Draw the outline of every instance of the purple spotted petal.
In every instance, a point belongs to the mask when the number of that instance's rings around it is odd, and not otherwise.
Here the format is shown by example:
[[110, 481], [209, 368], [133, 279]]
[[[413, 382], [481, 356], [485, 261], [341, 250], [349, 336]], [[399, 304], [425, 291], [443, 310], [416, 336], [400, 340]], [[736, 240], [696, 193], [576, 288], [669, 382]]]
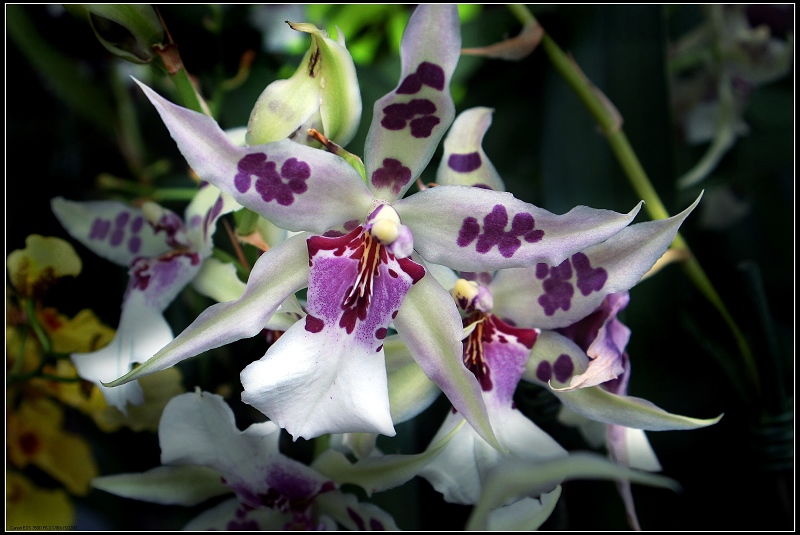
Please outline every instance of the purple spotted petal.
[[360, 227], [339, 238], [311, 237], [308, 241], [310, 264], [307, 316], [282, 335], [261, 360], [249, 365], [242, 373], [243, 401], [256, 407], [295, 437], [313, 438], [325, 433], [368, 432], [395, 435], [390, 415], [383, 345], [389, 327], [408, 291], [425, 273], [423, 268], [408, 258], [397, 261], [378, 241]]
[[[697, 204], [698, 200], [681, 213], [668, 219], [631, 225], [605, 241], [572, 254], [558, 264], [543, 262], [526, 268], [502, 270], [497, 275], [490, 287], [494, 300], [494, 313], [503, 318], [512, 320], [515, 325], [551, 329], [573, 324], [595, 311], [609, 294], [626, 291], [635, 285], [670, 245], [682, 223]], [[415, 244], [419, 250], [420, 234], [414, 228]]]
[[315, 149], [287, 140], [246, 148], [238, 147], [231, 142], [213, 119], [170, 103], [146, 86], [140, 83], [142, 89], [156, 108], [188, 163], [199, 176], [230, 195], [238, 202], [263, 216], [281, 228], [294, 231], [308, 230], [320, 234], [353, 219], [361, 220], [371, 207], [373, 198], [357, 171], [341, 158], [322, 150]]
[[[568, 338], [553, 331], [547, 331], [543, 330], [534, 345], [526, 365], [526, 369], [523, 375], [525, 379], [553, 389], [568, 389], [573, 377], [578, 376], [586, 372], [591, 363], [584, 350]], [[606, 370], [607, 374], [601, 382], [616, 377], [622, 371], [621, 367], [610, 371]]]
[[[365, 149], [365, 162], [368, 185], [378, 198], [390, 200], [401, 197], [429, 162], [438, 144], [455, 116], [455, 109], [449, 90], [449, 84], [460, 54], [460, 26], [456, 5], [435, 5], [421, 4], [416, 7], [407, 26], [401, 45], [402, 70], [399, 84], [394, 90], [375, 103], [373, 121], [368, 134]], [[387, 168], [406, 169], [403, 173], [393, 173], [391, 181], [387, 180]], [[396, 163], [387, 167], [387, 160]]]
[[482, 148], [482, 140], [492, 121], [492, 108], [477, 107], [463, 111], [455, 120], [444, 142], [444, 153], [437, 172], [437, 183], [443, 185], [458, 185], [482, 187], [498, 191], [505, 191], [504, 183]]
[[236, 494], [241, 504], [249, 508], [268, 508], [302, 517], [307, 514], [315, 496], [336, 489], [335, 484], [311, 468], [280, 454], [279, 447], [280, 429], [272, 422], [253, 424], [244, 431], [237, 430], [233, 412], [220, 396], [205, 392], [201, 394], [192, 392], [175, 397], [165, 407], [159, 427], [159, 437], [162, 464], [205, 466], [218, 472], [224, 481]]
[[96, 254], [119, 265], [128, 266], [133, 259], [139, 257], [151, 257], [159, 255], [171, 249], [166, 233], [157, 233], [145, 220], [140, 210], [114, 201], [73, 202], [59, 197], [51, 200], [52, 211], [69, 234]]
[[[477, 377], [485, 396], [496, 404], [511, 406], [514, 392], [523, 373], [531, 350], [539, 333], [533, 329], [520, 329], [509, 326], [493, 315], [485, 315], [482, 321], [476, 324], [473, 330], [463, 343], [465, 364]], [[464, 322], [471, 322], [470, 317]]]
[[[629, 301], [629, 296], [627, 292], [621, 292], [608, 295], [597, 310], [585, 318], [574, 324], [557, 330], [561, 334], [576, 342], [587, 354], [594, 361], [616, 361], [621, 365], [625, 358], [625, 350], [630, 337], [630, 330], [616, 318], [619, 312], [626, 307]], [[622, 384], [619, 378], [606, 383], [606, 387], [611, 391], [618, 394], [625, 394], [627, 387], [627, 378]]]
[[129, 269], [130, 278], [124, 299], [128, 299], [136, 292], [142, 293], [145, 305], [160, 312], [164, 311], [177, 295], [196, 275], [200, 271], [202, 259], [198, 253], [190, 252], [172, 251], [155, 258], [139, 258], [133, 261]]
[[509, 193], [464, 186], [440, 186], [422, 191], [392, 203], [403, 221], [413, 232], [416, 250], [428, 261], [447, 266], [460, 271], [488, 271], [503, 268], [531, 266], [538, 262], [556, 265], [575, 253], [609, 238], [627, 226], [638, 212], [639, 206], [626, 214], [580, 206], [563, 215], [557, 215], [515, 198]]

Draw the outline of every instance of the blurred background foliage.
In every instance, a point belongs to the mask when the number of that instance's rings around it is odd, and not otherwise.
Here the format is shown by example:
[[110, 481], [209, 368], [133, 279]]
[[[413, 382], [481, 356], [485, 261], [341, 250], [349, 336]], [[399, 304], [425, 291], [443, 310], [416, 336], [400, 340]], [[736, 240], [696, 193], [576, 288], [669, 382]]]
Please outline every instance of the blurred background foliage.
[[[675, 264], [631, 290], [631, 302], [621, 319], [634, 331], [628, 348], [633, 370], [629, 391], [675, 413], [707, 419], [725, 412], [719, 424], [699, 430], [647, 434], [667, 474], [683, 485], [683, 493], [633, 486], [640, 522], [645, 530], [785, 530], [793, 527], [794, 259], [794, 133], [793, 4], [751, 7], [743, 10], [752, 24], [763, 24], [793, 52], [786, 72], [765, 83], [737, 88], [739, 120], [747, 126], [701, 183], [679, 190], [676, 181], [704, 157], [710, 143], [690, 143], [683, 111], [675, 104], [676, 84], [702, 71], [717, 76], [722, 55], [714, 43], [707, 45], [707, 57], [680, 71], [670, 63], [675, 43], [710, 20], [707, 5], [557, 5], [529, 6], [545, 29], [617, 108], [632, 146], [670, 213], [680, 212], [705, 188], [704, 200], [680, 230], [748, 339], [759, 367], [763, 393], [748, 392], [736, 345], [725, 323]], [[6, 253], [24, 247], [25, 236], [33, 233], [70, 239], [49, 210], [50, 198], [138, 200], [193, 185], [174, 143], [141, 92], [131, 87], [131, 73], [173, 100], [178, 100], [167, 78], [149, 65], [134, 65], [113, 57], [98, 41], [87, 22], [56, 5], [7, 5], [6, 90]], [[308, 44], [306, 35], [289, 31], [284, 20], [304, 20], [344, 34], [356, 62], [365, 107], [359, 134], [347, 148], [360, 156], [375, 100], [393, 88], [399, 71], [398, 45], [411, 5], [178, 5], [156, 5], [183, 60], [224, 129], [245, 125], [254, 102], [268, 82], [291, 75]], [[559, 214], [578, 204], [627, 212], [639, 200], [590, 115], [540, 50], [517, 62], [463, 57], [452, 85], [458, 111], [481, 105], [496, 110], [483, 146], [513, 194]], [[116, 327], [127, 273], [72, 242], [85, 264], [80, 277], [59, 285], [49, 299], [67, 315], [90, 306], [108, 326]], [[81, 529], [178, 529], [198, 511], [139, 503], [95, 491], [76, 501]], [[627, 529], [623, 507], [612, 482], [567, 482], [557, 509], [544, 528], [560, 530]], [[418, 480], [374, 498], [406, 529], [461, 529], [470, 509], [444, 503], [425, 481]], [[146, 470], [158, 464], [157, 437], [125, 430], [106, 436], [76, 413], [67, 424], [92, 438], [101, 473]], [[184, 370], [185, 386], [227, 391], [229, 401], [238, 399], [238, 372], [264, 344], [248, 340], [191, 360]], [[461, 9], [463, 47], [484, 46], [518, 34], [522, 25], [501, 5], [468, 5]], [[555, 422], [555, 401], [527, 384], [517, 393], [518, 406], [568, 448], [588, 448], [577, 433]], [[405, 443], [385, 442], [383, 447], [419, 451], [427, 444], [448, 407], [443, 398], [415, 422], [397, 428]], [[177, 333], [208, 303], [188, 289], [166, 315]], [[773, 427], [753, 428], [764, 413], [788, 419], [772, 441], [758, 439]], [[159, 200], [180, 213], [183, 203], [163, 196]], [[435, 165], [430, 165], [422, 181], [433, 181]], [[717, 96], [711, 88], [699, 98], [710, 102]]]

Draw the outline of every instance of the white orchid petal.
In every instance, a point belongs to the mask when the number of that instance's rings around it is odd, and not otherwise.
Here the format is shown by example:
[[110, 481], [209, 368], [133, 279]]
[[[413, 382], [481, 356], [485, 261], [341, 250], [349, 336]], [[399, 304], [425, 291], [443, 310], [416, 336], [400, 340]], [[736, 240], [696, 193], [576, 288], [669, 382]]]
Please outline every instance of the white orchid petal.
[[588, 247], [604, 241], [626, 227], [638, 213], [641, 203], [627, 214], [579, 206], [563, 215], [558, 215], [515, 198], [509, 193], [464, 186], [441, 186], [421, 191], [393, 203], [404, 224], [412, 230], [416, 250], [427, 261], [447, 266], [460, 271], [480, 272], [503, 268], [526, 267], [538, 262], [557, 265], [570, 256]]
[[503, 270], [498, 273], [490, 287], [495, 303], [494, 314], [510, 319], [520, 326], [533, 326], [545, 329], [564, 327], [584, 318], [598, 308], [607, 295], [626, 291], [636, 285], [671, 244], [681, 225], [701, 200], [702, 194], [686, 210], [670, 218], [631, 225], [601, 243], [571, 254], [569, 258], [556, 263], [546, 262], [529, 267]]
[[57, 197], [51, 200], [51, 208], [59, 221], [71, 236], [98, 255], [118, 265], [128, 266], [134, 258], [157, 256], [170, 250], [164, 233], [157, 233], [145, 220], [140, 210], [115, 201], [100, 201], [76, 202]]

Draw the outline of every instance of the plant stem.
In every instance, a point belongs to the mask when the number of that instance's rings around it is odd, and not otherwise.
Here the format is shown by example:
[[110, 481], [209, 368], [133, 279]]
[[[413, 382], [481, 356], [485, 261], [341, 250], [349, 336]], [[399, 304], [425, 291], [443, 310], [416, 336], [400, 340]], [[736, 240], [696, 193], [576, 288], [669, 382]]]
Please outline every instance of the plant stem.
[[[617, 119], [599, 97], [596, 89], [571, 59], [545, 31], [541, 43], [544, 50], [553, 65], [584, 104], [604, 133], [613, 152], [626, 174], [633, 188], [645, 202], [645, 208], [653, 219], [669, 218], [669, 214], [639, 161]], [[671, 247], [685, 250], [688, 254], [688, 259], [681, 263], [684, 272], [700, 291], [719, 312], [735, 338], [747, 372], [756, 392], [760, 394], [760, 383], [758, 371], [751, 351], [746, 339], [700, 264], [681, 235], [677, 234]], [[525, 5], [513, 4], [508, 7], [523, 24], [535, 22], [535, 18]]]
[[41, 346], [43, 354], [49, 354], [51, 351], [51, 343], [49, 338], [40, 324], [36, 315], [35, 302], [33, 299], [27, 298], [24, 301], [26, 314], [30, 325], [34, 331]]

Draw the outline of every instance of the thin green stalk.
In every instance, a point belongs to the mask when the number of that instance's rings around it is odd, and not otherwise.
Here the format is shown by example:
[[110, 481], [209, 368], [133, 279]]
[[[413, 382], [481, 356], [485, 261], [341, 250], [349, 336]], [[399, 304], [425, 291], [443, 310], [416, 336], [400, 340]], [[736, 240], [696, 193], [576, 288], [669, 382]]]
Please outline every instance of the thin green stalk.
[[181, 68], [171, 76], [180, 97], [186, 107], [200, 113], [207, 113], [191, 81], [188, 73], [181, 63]]
[[24, 301], [25, 310], [30, 324], [40, 343], [44, 354], [50, 354], [52, 346], [49, 338], [40, 324], [36, 315], [35, 302], [33, 299], [26, 298]]
[[[543, 49], [555, 67], [586, 107], [604, 133], [614, 154], [625, 172], [633, 188], [645, 202], [645, 208], [653, 219], [669, 218], [669, 214], [639, 161], [617, 119], [601, 100], [592, 84], [552, 38], [545, 32], [541, 42]], [[746, 339], [700, 264], [681, 235], [677, 234], [671, 246], [689, 252], [688, 259], [681, 264], [688, 277], [718, 311], [734, 336], [748, 374], [757, 392], [761, 391], [758, 371], [751, 351]], [[537, 20], [525, 5], [513, 4], [508, 7], [522, 23], [526, 24]]]

